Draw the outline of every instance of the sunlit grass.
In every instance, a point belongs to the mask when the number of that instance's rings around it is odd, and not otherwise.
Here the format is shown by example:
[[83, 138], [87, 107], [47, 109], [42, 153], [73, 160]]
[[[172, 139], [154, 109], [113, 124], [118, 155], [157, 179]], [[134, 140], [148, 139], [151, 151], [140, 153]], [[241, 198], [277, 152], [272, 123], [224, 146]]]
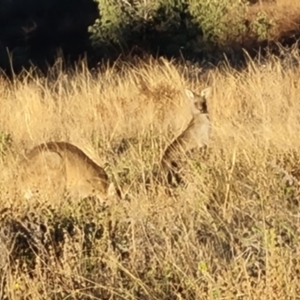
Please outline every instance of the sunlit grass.
[[[193, 76], [178, 65], [164, 60], [151, 60], [133, 65], [119, 63], [112, 68], [105, 68], [96, 75], [91, 75], [84, 66], [73, 73], [65, 73], [57, 66], [47, 78], [38, 77], [29, 72], [12, 83], [0, 80], [1, 107], [0, 112], [0, 155], [1, 181], [0, 202], [2, 208], [7, 208], [0, 217], [1, 228], [7, 228], [8, 232], [1, 234], [1, 279], [5, 278], [0, 291], [12, 299], [47, 299], [68, 297], [74, 299], [144, 299], [277, 299], [296, 298], [298, 294], [299, 242], [297, 238], [299, 223], [299, 202], [297, 182], [289, 186], [285, 181], [283, 171], [299, 178], [299, 159], [300, 101], [299, 68], [288, 68], [277, 59], [271, 58], [262, 66], [250, 61], [247, 69], [238, 72], [228, 67], [211, 70], [207, 76]], [[128, 189], [127, 200], [105, 209], [96, 203], [78, 199], [58, 199], [53, 190], [51, 197], [45, 196], [28, 203], [17, 194], [12, 180], [7, 181], [9, 174], [18, 174], [18, 156], [35, 145], [48, 140], [68, 141], [77, 145], [108, 171], [110, 178]], [[186, 172], [187, 186], [181, 186], [168, 194], [162, 186], [154, 186], [148, 192], [136, 178], [152, 168], [159, 160], [167, 144], [182, 131], [190, 119], [189, 109], [182, 90], [186, 87], [196, 92], [209, 85], [213, 87], [213, 95], [209, 107], [213, 128], [209, 157], [205, 161], [196, 152], [189, 157]], [[24, 240], [17, 238], [20, 248], [13, 244], [16, 231], [28, 230]], [[26, 242], [34, 246], [31, 251]], [[299, 56], [294, 57], [299, 64]]]

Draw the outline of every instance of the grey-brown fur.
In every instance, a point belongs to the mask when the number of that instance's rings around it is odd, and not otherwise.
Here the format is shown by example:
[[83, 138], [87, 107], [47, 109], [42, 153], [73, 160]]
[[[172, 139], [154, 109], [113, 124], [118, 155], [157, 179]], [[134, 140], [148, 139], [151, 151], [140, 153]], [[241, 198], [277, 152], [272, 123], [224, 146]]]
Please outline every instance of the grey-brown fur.
[[68, 192], [84, 196], [95, 194], [101, 197], [105, 197], [111, 193], [113, 189], [113, 186], [110, 182], [105, 170], [88, 157], [84, 152], [75, 145], [65, 142], [47, 142], [34, 147], [26, 156], [21, 165], [22, 169], [24, 169], [22, 176], [23, 181], [30, 184], [39, 182], [41, 186], [45, 183], [50, 181], [58, 188], [64, 187]]
[[192, 118], [187, 127], [165, 150], [160, 163], [163, 174], [169, 176], [177, 165], [176, 160], [179, 153], [186, 153], [190, 151], [195, 148], [199, 149], [208, 146], [211, 129], [211, 123], [209, 117], [207, 106], [207, 100], [211, 94], [211, 87], [207, 87], [201, 91], [200, 96], [186, 89], [185, 93], [189, 101]]

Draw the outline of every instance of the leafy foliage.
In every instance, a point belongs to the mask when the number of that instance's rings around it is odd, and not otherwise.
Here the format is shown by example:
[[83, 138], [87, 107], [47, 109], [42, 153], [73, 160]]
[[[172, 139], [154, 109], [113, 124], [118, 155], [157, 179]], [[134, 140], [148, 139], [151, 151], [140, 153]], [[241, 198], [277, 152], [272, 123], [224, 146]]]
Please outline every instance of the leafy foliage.
[[150, 44], [161, 48], [166, 44], [180, 44], [178, 48], [189, 48], [198, 52], [202, 48], [211, 45], [223, 45], [229, 42], [236, 41], [240, 41], [245, 34], [249, 33], [249, 31], [260, 39], [267, 39], [269, 30], [272, 28], [272, 21], [267, 18], [263, 13], [258, 15], [251, 26], [247, 21], [247, 13], [249, 9], [249, 1], [223, 0], [164, 0], [142, 1], [138, 0], [134, 1], [121, 1], [113, 0], [109, 2], [102, 0], [97, 0], [99, 9], [99, 16], [94, 25], [89, 28], [94, 46], [113, 43], [124, 46], [132, 42], [136, 44], [148, 42]]
[[236, 39], [238, 37], [246, 31], [246, 27], [243, 21], [248, 7], [247, 3], [242, 2], [233, 0], [224, 0], [200, 1], [190, 0], [189, 10], [193, 18], [193, 22], [196, 22], [198, 26], [202, 28], [204, 41], [212, 41], [218, 43], [223, 41]]
[[259, 40], [267, 39], [270, 31], [273, 28], [274, 24], [273, 20], [268, 18], [268, 16], [263, 12], [258, 12], [256, 17], [251, 26], [253, 31], [257, 35]]

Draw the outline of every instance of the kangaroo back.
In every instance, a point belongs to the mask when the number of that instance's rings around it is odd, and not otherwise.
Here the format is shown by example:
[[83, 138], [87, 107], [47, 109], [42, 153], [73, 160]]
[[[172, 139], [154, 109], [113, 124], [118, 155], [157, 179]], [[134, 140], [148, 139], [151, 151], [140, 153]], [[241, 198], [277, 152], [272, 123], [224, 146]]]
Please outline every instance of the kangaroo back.
[[32, 174], [37, 173], [36, 176], [41, 176], [41, 172], [44, 175], [53, 182], [57, 182], [64, 185], [68, 191], [78, 194], [83, 194], [86, 196], [95, 192], [99, 193], [103, 196], [109, 195], [113, 190], [112, 183], [110, 183], [108, 176], [103, 168], [97, 164], [80, 149], [74, 145], [66, 142], [47, 142], [39, 145], [35, 147], [26, 155], [26, 159], [24, 160], [26, 177], [37, 177]]

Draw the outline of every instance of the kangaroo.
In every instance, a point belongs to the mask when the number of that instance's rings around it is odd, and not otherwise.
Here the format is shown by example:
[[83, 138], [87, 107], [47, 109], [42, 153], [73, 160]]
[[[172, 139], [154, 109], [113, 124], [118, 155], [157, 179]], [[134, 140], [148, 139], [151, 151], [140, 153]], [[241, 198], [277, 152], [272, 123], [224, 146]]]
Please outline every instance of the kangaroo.
[[207, 107], [207, 100], [210, 96], [212, 91], [212, 87], [207, 87], [201, 91], [200, 96], [187, 89], [184, 91], [189, 101], [192, 118], [187, 127], [165, 150], [160, 162], [160, 168], [168, 183], [171, 183], [173, 178], [178, 183], [182, 181], [178, 174], [178, 165], [175, 160], [179, 152], [187, 153], [195, 148], [201, 149], [208, 147], [211, 129], [211, 125]]
[[[95, 195], [102, 199], [117, 192], [114, 188], [113, 183], [110, 183], [108, 176], [103, 168], [97, 164], [75, 145], [65, 142], [56, 142], [52, 141], [38, 145], [31, 150], [21, 164], [24, 170], [21, 176], [23, 183], [32, 185], [39, 184], [43, 185], [51, 182], [56, 189], [62, 188], [71, 194], [73, 194], [85, 197]], [[25, 198], [29, 199], [32, 195], [31, 190], [26, 190]]]
[[[159, 183], [166, 184], [173, 187], [184, 182], [179, 174], [180, 172], [177, 159], [180, 153], [186, 153], [196, 148], [201, 149], [206, 149], [209, 143], [211, 127], [207, 106], [207, 99], [211, 96], [212, 90], [210, 86], [201, 91], [200, 96], [187, 89], [185, 90], [185, 94], [189, 102], [190, 109], [192, 116], [192, 118], [185, 130], [167, 146], [160, 160], [159, 164], [154, 166], [152, 172], [145, 174], [146, 176], [139, 175], [137, 181], [145, 184], [147, 191], [154, 184]], [[128, 190], [128, 186], [122, 189], [125, 195]]]

